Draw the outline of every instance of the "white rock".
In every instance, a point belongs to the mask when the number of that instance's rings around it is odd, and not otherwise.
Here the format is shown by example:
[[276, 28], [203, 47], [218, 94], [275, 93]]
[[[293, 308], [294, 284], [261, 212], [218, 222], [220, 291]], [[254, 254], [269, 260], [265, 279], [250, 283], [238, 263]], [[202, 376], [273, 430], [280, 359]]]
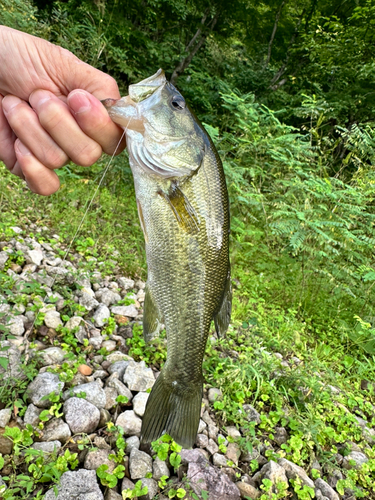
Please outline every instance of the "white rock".
[[132, 318], [136, 318], [139, 314], [137, 309], [134, 304], [131, 304], [127, 306], [115, 306], [111, 307], [111, 312], [114, 314], [128, 317]]
[[132, 436], [134, 435], [139, 437], [141, 432], [142, 420], [137, 416], [135, 414], [133, 410], [127, 410], [119, 415], [116, 421], [116, 425], [120, 425], [123, 428], [125, 436]]
[[66, 355], [65, 351], [58, 347], [51, 347], [39, 352], [42, 360], [43, 366], [55, 365], [56, 364], [58, 365], [62, 363]]
[[53, 392], [57, 394], [63, 389], [65, 384], [59, 380], [58, 375], [48, 372], [41, 373], [28, 385], [27, 393], [32, 403], [36, 406], [40, 408], [48, 408], [51, 406], [51, 402], [47, 399], [43, 399], [48, 395]]
[[130, 390], [140, 392], [144, 392], [152, 388], [155, 382], [155, 378], [152, 370], [145, 365], [144, 361], [139, 362], [141, 363], [131, 362], [126, 369], [123, 380]]
[[9, 408], [5, 408], [7, 409], [0, 410], [0, 427], [4, 428], [9, 422], [11, 417], [11, 409]]
[[60, 316], [60, 313], [54, 310], [50, 310], [45, 313], [44, 322], [47, 327], [56, 329], [58, 327], [63, 325], [63, 323]]
[[63, 408], [65, 419], [73, 434], [80, 433], [90, 433], [94, 432], [98, 425], [100, 420], [100, 412], [98, 408], [84, 399], [75, 397], [72, 397], [65, 402]]
[[32, 445], [31, 448], [42, 451], [45, 453], [52, 453], [55, 451], [59, 450], [62, 446], [60, 441], [56, 440], [52, 440], [54, 441], [41, 442], [37, 442]]
[[9, 331], [12, 335], [19, 336], [21, 336], [24, 332], [25, 331], [23, 319], [18, 316], [14, 316], [16, 317], [11, 318], [8, 323]]
[[43, 252], [40, 250], [35, 249], [33, 250], [28, 249], [28, 250], [25, 254], [25, 258], [27, 263], [35, 264], [35, 265], [39, 266], [41, 263], [44, 257]]
[[118, 277], [118, 282], [121, 288], [126, 289], [124, 290], [132, 289], [134, 286], [134, 280], [124, 277], [120, 277], [119, 279]]
[[90, 289], [82, 289], [81, 291], [81, 295], [79, 299], [79, 304], [84, 307], [88, 311], [90, 311], [95, 308], [99, 305], [99, 302], [95, 299], [94, 294], [94, 292]]
[[116, 303], [121, 300], [121, 296], [117, 293], [110, 290], [105, 290], [101, 295], [101, 296], [100, 300], [102, 304], [104, 304], [109, 307], [110, 306]]
[[166, 461], [162, 460], [158, 457], [156, 457], [153, 463], [153, 479], [157, 481], [163, 476], [171, 477], [170, 476], [170, 471], [166, 463]]
[[140, 446], [140, 440], [138, 436], [131, 436], [127, 438], [126, 439], [126, 450], [125, 450], [127, 454], [130, 454], [132, 449], [136, 449], [138, 450]]
[[131, 479], [140, 479], [144, 477], [149, 473], [152, 473], [152, 460], [151, 456], [144, 452], [140, 451], [136, 449], [133, 449], [130, 454], [129, 467]]
[[134, 397], [133, 402], [133, 409], [136, 414], [141, 417], [143, 417], [145, 412], [147, 401], [149, 397], [149, 393], [144, 392], [140, 392]]
[[9, 257], [7, 252], [3, 251], [1, 251], [0, 254], [0, 270], [4, 269], [6, 263]]
[[75, 337], [82, 343], [85, 338], [87, 338], [87, 334], [86, 330], [84, 326], [85, 323], [82, 317], [78, 316], [72, 316], [67, 322], [65, 326], [67, 329], [72, 330], [78, 327], [77, 333], [76, 331], [75, 333]]
[[110, 312], [107, 306], [103, 303], [98, 306], [93, 316], [93, 319], [96, 326], [100, 327], [104, 326], [107, 322], [110, 316]]
[[94, 382], [87, 383], [78, 385], [68, 390], [63, 393], [63, 400], [66, 401], [70, 397], [72, 392], [73, 395], [84, 392], [85, 396], [81, 396], [95, 406], [100, 409], [106, 407], [106, 395], [103, 389], [99, 386], [100, 378]]

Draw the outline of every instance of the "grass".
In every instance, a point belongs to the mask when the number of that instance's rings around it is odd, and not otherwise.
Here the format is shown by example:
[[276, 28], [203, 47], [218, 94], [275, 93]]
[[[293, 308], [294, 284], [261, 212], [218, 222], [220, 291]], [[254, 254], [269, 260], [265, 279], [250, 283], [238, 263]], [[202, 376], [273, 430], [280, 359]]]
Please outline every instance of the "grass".
[[[243, 428], [240, 444], [243, 449], [248, 449], [260, 442], [270, 445], [265, 453], [269, 459], [288, 458], [311, 473], [311, 465], [316, 457], [324, 469], [323, 476], [339, 466], [336, 462], [336, 453], [349, 454], [351, 441], [365, 448], [369, 461], [360, 468], [344, 471], [346, 478], [338, 483], [338, 492], [351, 487], [359, 499], [375, 497], [375, 447], [366, 443], [354, 416], [364, 418], [370, 427], [375, 427], [374, 409], [375, 401], [374, 387], [370, 382], [375, 379], [375, 357], [365, 352], [340, 326], [327, 320], [321, 327], [295, 310], [284, 308], [271, 300], [273, 293], [277, 294], [279, 284], [263, 280], [256, 271], [257, 263], [250, 266], [238, 258], [233, 264], [234, 296], [232, 324], [225, 338], [210, 337], [204, 367], [207, 385], [218, 387], [223, 391], [223, 399], [213, 404], [222, 427], [231, 422]], [[146, 272], [143, 238], [138, 221], [132, 178], [125, 157], [116, 159], [96, 197], [83, 224], [74, 247], [82, 255], [88, 266], [94, 266], [105, 272], [145, 278]], [[51, 197], [43, 198], [28, 191], [21, 182], [0, 165], [0, 231], [7, 232], [12, 224], [23, 228], [27, 225], [47, 226], [50, 234], [57, 233], [66, 244], [71, 240], [84, 214], [87, 201], [91, 199], [102, 173], [105, 159], [89, 169], [73, 167], [66, 168], [60, 173], [61, 189]], [[148, 363], [163, 363], [164, 357], [159, 346], [146, 350], [141, 333], [138, 329], [130, 343], [131, 351], [140, 359], [145, 358]], [[256, 426], [246, 420], [242, 407], [244, 403], [251, 403], [261, 414], [261, 423]], [[286, 427], [288, 439], [276, 453], [274, 442], [276, 427]], [[310, 493], [298, 489], [298, 484], [294, 489], [301, 500], [311, 498]], [[272, 499], [272, 493], [265, 490], [262, 499]], [[252, 472], [257, 469], [257, 464], [251, 463]], [[275, 353], [282, 353], [283, 363]], [[92, 265], [92, 257], [99, 259]]]

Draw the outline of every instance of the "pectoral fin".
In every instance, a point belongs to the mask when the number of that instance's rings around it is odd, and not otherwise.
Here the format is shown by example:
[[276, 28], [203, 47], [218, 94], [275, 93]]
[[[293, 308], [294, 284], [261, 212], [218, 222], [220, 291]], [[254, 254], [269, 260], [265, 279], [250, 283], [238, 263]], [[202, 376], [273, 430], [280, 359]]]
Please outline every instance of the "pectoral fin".
[[230, 270], [229, 268], [227, 279], [225, 285], [221, 306], [218, 312], [214, 315], [214, 319], [215, 327], [218, 336], [224, 336], [228, 328], [230, 320], [231, 315], [232, 301], [232, 292], [231, 281]]
[[162, 323], [160, 314], [151, 291], [150, 287], [146, 284], [144, 305], [143, 324], [143, 332], [145, 341], [149, 342], [159, 334], [160, 330], [161, 323]]
[[171, 188], [169, 189], [168, 194], [160, 191], [159, 194], [165, 198], [171, 208], [176, 219], [181, 228], [185, 230], [186, 232], [195, 233], [199, 231], [199, 218], [195, 210], [185, 195], [178, 186], [177, 184], [172, 184]]

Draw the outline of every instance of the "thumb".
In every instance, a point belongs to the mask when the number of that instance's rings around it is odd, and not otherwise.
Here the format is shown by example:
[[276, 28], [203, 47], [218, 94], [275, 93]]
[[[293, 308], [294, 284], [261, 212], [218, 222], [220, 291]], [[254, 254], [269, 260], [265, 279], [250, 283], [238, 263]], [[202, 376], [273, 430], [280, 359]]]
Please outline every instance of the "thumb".
[[114, 78], [107, 74], [80, 60], [68, 50], [58, 47], [60, 53], [61, 63], [56, 66], [61, 72], [57, 77], [60, 84], [64, 86], [66, 90], [66, 95], [76, 89], [82, 89], [87, 91], [100, 100], [112, 97], [116, 99], [120, 97], [118, 86]]

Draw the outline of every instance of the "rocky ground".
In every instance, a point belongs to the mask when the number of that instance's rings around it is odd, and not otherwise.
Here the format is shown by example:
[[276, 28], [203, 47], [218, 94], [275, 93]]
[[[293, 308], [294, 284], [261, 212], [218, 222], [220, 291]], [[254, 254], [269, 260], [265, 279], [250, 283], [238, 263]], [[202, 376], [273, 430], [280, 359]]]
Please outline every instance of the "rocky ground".
[[[339, 470], [326, 476], [326, 480], [312, 477], [310, 473], [285, 458], [274, 461], [264, 456], [269, 444], [257, 440], [251, 452], [245, 450], [242, 442], [253, 439], [242, 429], [220, 425], [213, 411], [212, 403], [221, 397], [220, 389], [206, 386], [195, 449], [181, 451], [181, 465], [173, 467], [167, 457], [164, 461], [150, 450], [141, 449], [139, 440], [142, 418], [149, 393], [159, 373], [160, 365], [148, 366], [135, 355], [129, 356], [135, 326], [141, 322], [145, 283], [120, 276], [107, 278], [98, 271], [82, 272], [82, 255], [73, 252], [66, 263], [61, 258], [64, 247], [58, 243], [58, 237], [37, 239], [22, 236], [21, 230], [14, 228], [16, 235], [6, 241], [0, 241], [0, 268], [9, 279], [7, 291], [0, 292], [0, 323], [7, 328], [12, 338], [2, 340], [0, 356], [9, 360], [0, 369], [3, 388], [26, 376], [21, 366], [25, 358], [36, 367], [32, 380], [27, 382], [26, 411], [3, 401], [0, 417], [0, 452], [5, 459], [2, 476], [10, 477], [13, 441], [3, 436], [5, 427], [25, 428], [28, 423], [34, 430], [32, 449], [44, 451], [46, 457], [55, 450], [61, 455], [68, 449], [78, 454], [78, 467], [62, 475], [57, 494], [53, 489], [46, 490], [45, 500], [67, 500], [73, 498], [81, 500], [120, 500], [122, 491], [134, 489], [138, 480], [148, 491], [140, 497], [145, 500], [171, 498], [167, 491], [181, 487], [186, 491], [186, 498], [228, 500], [243, 498], [255, 499], [265, 495], [264, 486], [268, 484], [269, 493], [262, 498], [285, 498], [277, 495], [277, 483], [283, 483], [285, 492], [292, 483], [310, 487], [318, 500], [336, 500], [342, 498], [335, 489], [337, 481], [343, 477]], [[113, 472], [118, 464], [108, 456], [118, 454], [118, 446], [110, 423], [121, 428], [126, 442], [125, 455], [122, 460], [124, 475], [113, 488], [103, 486], [96, 473], [99, 466], [106, 464], [108, 473]], [[367, 462], [368, 458], [362, 449], [354, 447], [348, 456], [337, 455], [337, 461], [347, 469]], [[276, 452], [288, 438], [286, 428], [279, 427], [274, 437], [273, 448]], [[242, 405], [249, 421], [259, 424], [260, 414], [251, 405]], [[316, 461], [313, 468], [322, 473], [322, 466]], [[47, 398], [52, 393], [59, 396], [55, 402]], [[372, 429], [367, 429], [370, 440], [375, 440]], [[3, 492], [9, 484], [0, 478]], [[348, 490], [344, 498], [355, 498]], [[291, 488], [289, 497], [298, 498]]]

